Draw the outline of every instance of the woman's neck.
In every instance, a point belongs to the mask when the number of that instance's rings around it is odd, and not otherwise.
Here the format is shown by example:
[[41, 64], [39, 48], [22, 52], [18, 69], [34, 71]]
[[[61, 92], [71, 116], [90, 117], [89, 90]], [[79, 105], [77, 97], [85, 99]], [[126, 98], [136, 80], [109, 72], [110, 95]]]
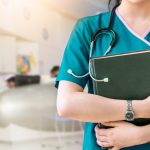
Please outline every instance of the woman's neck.
[[142, 2], [140, 2], [134, 3], [127, 0], [123, 0], [121, 4], [118, 8], [118, 11], [120, 14], [130, 26], [132, 29], [140, 35], [144, 34], [144, 33], [150, 26], [150, 0], [146, 0]]
[[142, 2], [131, 2], [127, 0], [123, 0], [120, 6], [119, 7], [119, 11], [122, 13], [131, 17], [137, 18], [142, 17], [140, 18], [145, 18], [150, 17], [150, 0], [146, 0]]

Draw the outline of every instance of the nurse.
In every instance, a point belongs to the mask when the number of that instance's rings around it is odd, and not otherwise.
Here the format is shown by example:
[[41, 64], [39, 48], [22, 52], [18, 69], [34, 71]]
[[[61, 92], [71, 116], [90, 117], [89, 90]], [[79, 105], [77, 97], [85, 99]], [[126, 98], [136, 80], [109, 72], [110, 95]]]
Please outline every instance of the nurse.
[[[84, 127], [84, 133], [83, 150], [102, 150], [101, 146], [106, 147], [113, 147], [112, 150], [117, 150], [121, 149], [128, 150], [150, 150], [150, 125], [140, 127], [120, 120], [125, 120], [125, 113], [127, 105], [127, 102], [123, 100], [117, 100], [95, 95], [93, 94], [93, 90], [92, 81], [90, 77], [86, 76], [82, 78], [77, 78], [70, 73], [80, 76], [85, 75], [88, 71], [88, 66], [90, 47], [90, 43], [92, 35], [96, 32], [99, 28], [108, 26], [110, 16], [110, 12], [106, 12], [94, 16], [90, 16], [79, 20], [76, 24], [71, 34], [70, 38], [66, 47], [61, 66], [58, 77], [57, 78], [56, 85], [58, 88], [57, 107], [59, 115], [70, 118], [85, 122]], [[150, 49], [150, 0], [122, 0], [121, 4], [116, 10], [113, 20], [113, 29], [117, 34], [117, 41], [110, 54], [117, 54], [125, 52], [133, 52], [133, 51]], [[150, 96], [143, 101], [138, 101], [134, 100], [132, 104], [133, 109], [135, 113], [135, 118], [150, 118]], [[94, 48], [94, 56], [100, 56], [104, 55], [110, 41], [110, 37], [106, 36], [98, 38], [96, 45]], [[98, 121], [115, 128], [109, 129], [99, 129], [97, 126]], [[83, 91], [87, 83], [88, 87], [88, 93], [83, 92]], [[68, 68], [72, 70], [72, 72], [68, 72]], [[120, 2], [117, 0], [116, 4]]]

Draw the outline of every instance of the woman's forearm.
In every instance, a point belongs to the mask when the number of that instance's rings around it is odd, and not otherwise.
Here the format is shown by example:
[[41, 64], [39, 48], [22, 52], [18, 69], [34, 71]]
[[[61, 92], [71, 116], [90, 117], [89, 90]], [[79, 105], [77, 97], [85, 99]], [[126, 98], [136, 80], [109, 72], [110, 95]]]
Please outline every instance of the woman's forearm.
[[[127, 102], [123, 100], [116, 100], [100, 96], [96, 96], [96, 95], [77, 92], [70, 94], [70, 98], [67, 100], [71, 103], [69, 104], [70, 110], [70, 114], [76, 119], [82, 120], [82, 121], [101, 122], [107, 122], [112, 121], [125, 120], [125, 114]], [[137, 118], [139, 118], [141, 116], [140, 112], [142, 112], [140, 107], [140, 103], [137, 101], [135, 102], [134, 103], [134, 110]]]
[[[138, 110], [137, 113], [138, 118], [150, 118], [150, 95], [149, 97], [142, 101], [140, 101], [141, 108], [139, 112]], [[133, 106], [135, 110], [136, 109], [135, 106], [136, 108], [136, 104], [134, 104], [138, 102], [134, 101], [133, 102]]]
[[[58, 105], [57, 103], [58, 109], [58, 113], [62, 116], [63, 116], [75, 119], [86, 122], [105, 122], [112, 121], [125, 120], [125, 113], [127, 105], [126, 101], [124, 100], [116, 100], [104, 97], [91, 94], [89, 94], [81, 92], [76, 92], [70, 88], [73, 86], [67, 86], [63, 85], [63, 87], [64, 89], [68, 88], [67, 93], [65, 89], [64, 92], [63, 93], [59, 92], [58, 97]], [[140, 101], [134, 101], [133, 106], [136, 116], [136, 118], [141, 118], [143, 111], [142, 102]], [[59, 89], [62, 90], [64, 90], [63, 89]]]
[[143, 143], [147, 143], [150, 142], [150, 125], [145, 126], [141, 127], [141, 139]]
[[103, 97], [97, 96], [95, 95], [77, 92], [73, 93], [69, 93], [71, 94], [64, 100], [62, 100], [64, 104], [64, 116], [68, 117], [82, 121], [87, 122], [104, 122], [120, 120], [124, 120], [125, 104], [126, 104], [125, 101], [117, 101]]

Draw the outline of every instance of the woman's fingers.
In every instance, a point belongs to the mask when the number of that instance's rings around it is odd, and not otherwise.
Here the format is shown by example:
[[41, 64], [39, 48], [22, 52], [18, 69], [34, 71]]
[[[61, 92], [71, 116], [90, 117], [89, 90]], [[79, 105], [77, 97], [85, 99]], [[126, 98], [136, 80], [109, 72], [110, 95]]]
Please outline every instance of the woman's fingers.
[[98, 145], [104, 147], [110, 147], [114, 146], [112, 145], [110, 140], [108, 140], [108, 137], [106, 135], [106, 129], [99, 129], [99, 128], [97, 125], [95, 128], [97, 143]]
[[100, 142], [102, 141], [97, 140], [97, 144], [102, 147], [112, 147], [114, 146], [110, 143], [104, 142]]
[[105, 129], [100, 129], [98, 126], [98, 124], [95, 128], [96, 135], [97, 134], [100, 136], [106, 136], [107, 134], [107, 130]]
[[103, 125], [112, 127], [116, 127], [121, 126], [129, 123], [125, 122], [126, 121], [117, 121], [115, 122], [109, 122], [103, 123]]
[[120, 149], [116, 147], [113, 147], [108, 150], [120, 150]]
[[98, 140], [102, 142], [108, 142], [108, 138], [105, 136], [100, 136], [96, 134], [97, 141]]

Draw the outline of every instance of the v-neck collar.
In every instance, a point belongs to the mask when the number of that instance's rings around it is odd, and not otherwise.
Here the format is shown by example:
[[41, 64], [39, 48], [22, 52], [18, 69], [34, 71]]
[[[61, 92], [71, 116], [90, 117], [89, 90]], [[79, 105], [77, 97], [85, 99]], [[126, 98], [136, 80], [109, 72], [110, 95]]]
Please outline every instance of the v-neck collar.
[[119, 19], [122, 23], [128, 30], [129, 32], [139, 39], [145, 43], [150, 46], [150, 42], [145, 39], [145, 36], [146, 38], [149, 33], [150, 31], [150, 28], [149, 31], [147, 31], [143, 36], [139, 36], [136, 32], [135, 33], [129, 25], [128, 25], [120, 14], [116, 8], [116, 14]]
[[142, 37], [145, 38], [149, 35], [150, 31], [150, 26], [147, 31], [144, 33]]

